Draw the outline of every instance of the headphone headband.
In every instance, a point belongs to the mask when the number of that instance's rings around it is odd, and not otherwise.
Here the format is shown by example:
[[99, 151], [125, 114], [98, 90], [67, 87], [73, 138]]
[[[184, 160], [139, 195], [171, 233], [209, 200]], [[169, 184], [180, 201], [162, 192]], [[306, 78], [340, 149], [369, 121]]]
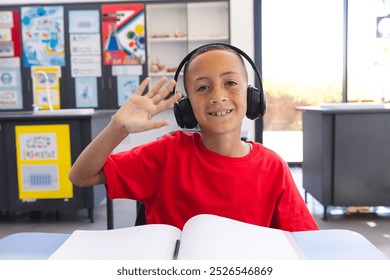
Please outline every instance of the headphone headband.
[[[195, 53], [202, 49], [206, 48], [210, 46], [222, 46], [231, 49], [240, 55], [245, 58], [246, 61], [250, 64], [254, 71], [258, 80], [260, 89], [258, 89], [262, 92], [263, 91], [262, 84], [262, 78], [259, 70], [257, 66], [251, 58], [242, 50], [232, 45], [224, 43], [209, 43], [196, 48], [186, 55], [180, 63], [176, 71], [174, 77], [174, 79], [177, 83], [181, 70], [184, 66], [191, 58]], [[171, 92], [175, 95], [176, 86], [176, 84]]]

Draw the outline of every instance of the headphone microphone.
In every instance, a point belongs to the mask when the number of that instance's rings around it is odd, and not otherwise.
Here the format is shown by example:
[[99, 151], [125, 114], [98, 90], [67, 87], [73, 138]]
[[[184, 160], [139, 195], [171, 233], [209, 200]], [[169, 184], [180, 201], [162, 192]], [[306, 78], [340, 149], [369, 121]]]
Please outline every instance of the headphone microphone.
[[[259, 82], [259, 89], [253, 86], [249, 85], [247, 89], [247, 110], [246, 115], [249, 119], [254, 120], [265, 114], [266, 108], [266, 99], [262, 84], [262, 80], [259, 69], [250, 57], [242, 50], [234, 46], [223, 43], [211, 43], [198, 47], [185, 56], [179, 65], [174, 76], [174, 80], [177, 82], [182, 68], [192, 57], [193, 55], [206, 48], [210, 50], [214, 50], [214, 45], [216, 50], [219, 50], [218, 46], [231, 49], [246, 59], [252, 67]], [[174, 105], [174, 114], [178, 125], [182, 128], [192, 129], [196, 127], [198, 123], [193, 112], [188, 96], [182, 96]], [[176, 84], [172, 91], [175, 95]]]

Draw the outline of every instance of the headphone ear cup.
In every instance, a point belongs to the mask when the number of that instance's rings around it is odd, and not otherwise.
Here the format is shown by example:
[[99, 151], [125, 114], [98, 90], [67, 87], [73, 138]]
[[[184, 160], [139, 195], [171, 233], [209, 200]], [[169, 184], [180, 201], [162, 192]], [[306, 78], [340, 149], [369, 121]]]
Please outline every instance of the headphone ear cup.
[[248, 86], [247, 93], [247, 110], [246, 115], [249, 119], [253, 120], [258, 118], [259, 117], [264, 115], [265, 113], [266, 108], [265, 97], [264, 93], [262, 91], [260, 92], [257, 88], [252, 86]]
[[260, 116], [264, 116], [266, 111], [266, 96], [264, 91], [262, 89], [259, 93], [260, 97], [260, 113], [259, 111]]
[[174, 115], [177, 123], [179, 127], [183, 128], [185, 127], [183, 119], [181, 116], [179, 105], [176, 102], [174, 105], [173, 111], [174, 109]]
[[189, 128], [187, 129], [195, 128], [198, 124], [196, 119], [191, 105], [188, 98], [184, 96], [180, 99], [174, 104], [174, 113], [176, 120], [177, 124], [182, 128]]

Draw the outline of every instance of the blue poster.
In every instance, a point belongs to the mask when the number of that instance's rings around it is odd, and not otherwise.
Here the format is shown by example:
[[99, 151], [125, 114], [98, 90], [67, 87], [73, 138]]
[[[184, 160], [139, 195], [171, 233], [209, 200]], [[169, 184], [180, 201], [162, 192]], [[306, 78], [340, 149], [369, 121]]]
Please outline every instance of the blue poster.
[[22, 39], [24, 66], [65, 66], [64, 23], [64, 12], [62, 6], [38, 6], [36, 7], [21, 7], [21, 14]]
[[118, 106], [121, 106], [127, 100], [130, 95], [134, 94], [137, 89], [139, 85], [139, 76], [137, 75], [125, 75], [123, 76], [117, 76], [117, 80], [118, 92], [117, 91], [118, 97]]
[[79, 108], [93, 107], [94, 108], [98, 107], [97, 92], [97, 81], [96, 77], [80, 77], [75, 79], [75, 83], [76, 103], [76, 107]]

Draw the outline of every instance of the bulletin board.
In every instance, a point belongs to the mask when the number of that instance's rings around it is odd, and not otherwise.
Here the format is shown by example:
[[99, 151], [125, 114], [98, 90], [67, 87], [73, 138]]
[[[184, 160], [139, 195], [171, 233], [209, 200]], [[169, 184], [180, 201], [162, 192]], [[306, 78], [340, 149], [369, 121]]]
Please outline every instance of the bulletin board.
[[66, 124], [59, 124], [57, 125], [21, 125], [15, 126], [15, 131], [17, 170], [19, 199], [48, 199], [73, 198], [73, 186], [67, 177], [71, 167], [70, 134], [70, 127]]

